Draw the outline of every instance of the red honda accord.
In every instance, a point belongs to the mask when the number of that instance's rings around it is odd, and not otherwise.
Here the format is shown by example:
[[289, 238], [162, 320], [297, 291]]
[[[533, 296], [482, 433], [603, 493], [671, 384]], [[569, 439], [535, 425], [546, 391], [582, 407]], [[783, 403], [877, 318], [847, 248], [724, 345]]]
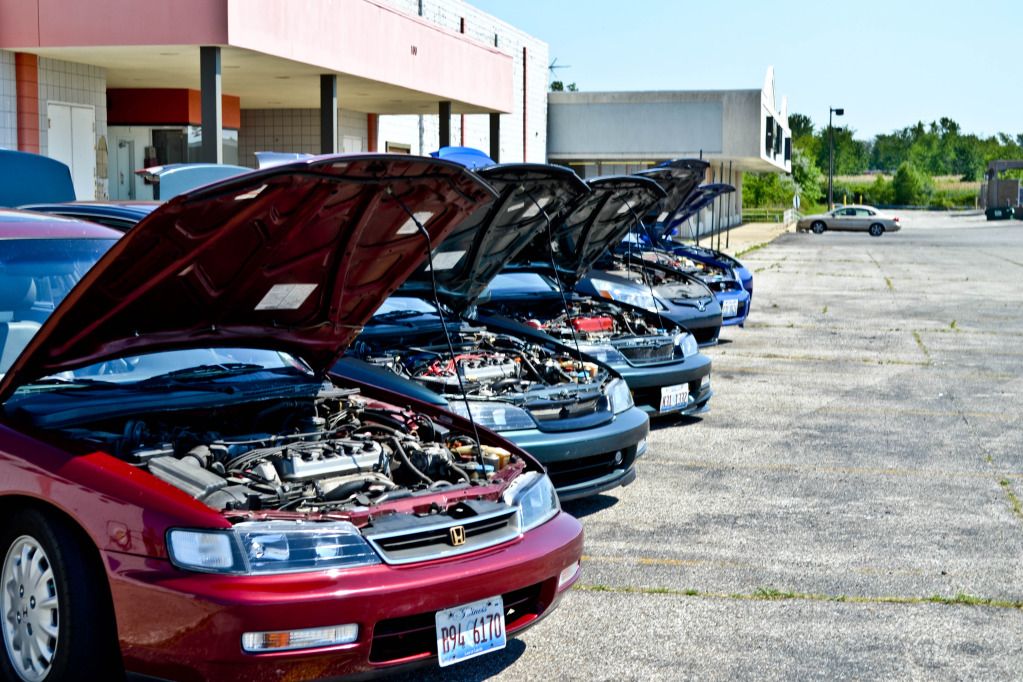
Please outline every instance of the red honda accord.
[[578, 575], [583, 533], [577, 521], [560, 510], [554, 489], [539, 463], [496, 435], [412, 398], [332, 380], [328, 372], [378, 305], [425, 259], [426, 249], [494, 198], [489, 186], [458, 165], [416, 157], [363, 155], [319, 158], [248, 174], [174, 198], [125, 235], [89, 223], [0, 210], [0, 630], [0, 673], [13, 680], [103, 680], [131, 671], [162, 680], [305, 680], [383, 671], [423, 661], [448, 665], [503, 648], [508, 637], [547, 615]]

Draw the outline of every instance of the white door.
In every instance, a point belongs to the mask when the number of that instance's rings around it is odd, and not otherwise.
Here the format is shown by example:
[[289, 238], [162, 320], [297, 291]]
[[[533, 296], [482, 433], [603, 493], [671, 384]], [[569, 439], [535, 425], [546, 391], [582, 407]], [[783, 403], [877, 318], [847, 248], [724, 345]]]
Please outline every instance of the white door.
[[354, 136], [344, 135], [342, 138], [342, 147], [341, 151], [344, 153], [358, 153], [364, 151], [363, 146], [363, 138], [359, 136]]
[[95, 109], [91, 106], [47, 102], [48, 127], [47, 144], [48, 156], [64, 163], [70, 168], [77, 200], [95, 200], [96, 161], [95, 124]]
[[47, 144], [48, 156], [66, 164], [69, 168], [73, 168], [72, 128], [71, 109], [69, 105], [61, 104], [47, 103], [48, 131]]
[[[112, 185], [111, 199], [132, 200], [136, 199], [135, 183], [136, 175], [132, 172], [135, 154], [135, 140], [121, 138], [113, 141], [114, 157], [115, 162], [111, 167]], [[116, 183], [112, 182], [116, 178]]]

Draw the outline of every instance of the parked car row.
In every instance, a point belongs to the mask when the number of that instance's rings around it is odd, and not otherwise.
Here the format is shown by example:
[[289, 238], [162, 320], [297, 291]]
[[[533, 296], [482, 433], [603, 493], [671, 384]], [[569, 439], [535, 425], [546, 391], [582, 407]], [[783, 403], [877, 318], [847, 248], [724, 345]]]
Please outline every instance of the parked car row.
[[[125, 669], [157, 679], [262, 680], [371, 673], [424, 663], [445, 666], [488, 653], [547, 615], [579, 575], [583, 531], [560, 502], [629, 484], [646, 449], [650, 417], [706, 412], [711, 399], [711, 361], [699, 348], [716, 342], [724, 310], [741, 323], [749, 314], [753, 279], [726, 255], [675, 243], [669, 234], [707, 199], [703, 161], [674, 161], [648, 173], [583, 181], [569, 169], [541, 164], [488, 165], [464, 150], [444, 150], [435, 158], [370, 154], [292, 159], [181, 193], [165, 203], [67, 202], [36, 191], [30, 211], [0, 209], [0, 504], [7, 520], [0, 532], [1, 671], [13, 680], [104, 679]], [[0, 151], [0, 175], [20, 158]]]

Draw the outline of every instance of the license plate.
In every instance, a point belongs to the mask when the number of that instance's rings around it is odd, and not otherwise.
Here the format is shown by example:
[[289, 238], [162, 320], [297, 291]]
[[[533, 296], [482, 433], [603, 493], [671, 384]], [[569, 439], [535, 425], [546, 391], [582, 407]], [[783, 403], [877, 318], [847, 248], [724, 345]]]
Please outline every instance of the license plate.
[[437, 645], [439, 665], [443, 667], [501, 649], [506, 647], [506, 638], [503, 599], [501, 595], [437, 612], [435, 617]]
[[738, 299], [730, 299], [722, 302], [722, 315], [725, 317], [729, 317], [736, 316], [738, 311]]
[[688, 384], [677, 385], [662, 387], [660, 405], [659, 411], [663, 412], [685, 406], [688, 401], [689, 393]]

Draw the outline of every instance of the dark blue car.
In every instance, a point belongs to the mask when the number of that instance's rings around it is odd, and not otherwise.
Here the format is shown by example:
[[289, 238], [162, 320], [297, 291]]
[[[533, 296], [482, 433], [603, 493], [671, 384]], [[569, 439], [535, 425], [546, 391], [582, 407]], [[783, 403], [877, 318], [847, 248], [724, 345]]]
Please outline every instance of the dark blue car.
[[[711, 360], [699, 352], [697, 339], [675, 319], [661, 313], [665, 308], [657, 303], [648, 287], [639, 287], [633, 301], [592, 287], [615, 276], [590, 269], [644, 212], [664, 198], [654, 182], [632, 176], [617, 176], [589, 180], [590, 193], [578, 199], [565, 216], [553, 221], [548, 232], [540, 233], [491, 283], [478, 305], [478, 318], [492, 324], [535, 330], [569, 343], [614, 367], [628, 382], [637, 404], [652, 415], [673, 414], [695, 414], [706, 410], [712, 393], [710, 386]], [[720, 323], [720, 313], [713, 322], [716, 336]], [[714, 298], [704, 289], [707, 303], [714, 304]], [[621, 288], [631, 288], [633, 283], [625, 280]]]
[[[697, 276], [712, 289], [721, 305], [724, 325], [742, 325], [749, 315], [752, 293], [752, 273], [737, 260], [722, 252], [694, 245], [675, 242], [671, 238], [673, 234], [678, 234], [684, 223], [721, 195], [735, 191], [734, 186], [722, 183], [700, 184], [706, 168], [706, 162], [692, 159], [677, 159], [636, 174], [657, 180], [668, 195], [666, 205], [670, 208], [657, 214], [648, 214], [644, 230], [634, 236], [634, 243], [663, 250], [685, 260], [677, 265], [677, 269]], [[624, 244], [617, 249], [619, 254], [632, 246]]]

